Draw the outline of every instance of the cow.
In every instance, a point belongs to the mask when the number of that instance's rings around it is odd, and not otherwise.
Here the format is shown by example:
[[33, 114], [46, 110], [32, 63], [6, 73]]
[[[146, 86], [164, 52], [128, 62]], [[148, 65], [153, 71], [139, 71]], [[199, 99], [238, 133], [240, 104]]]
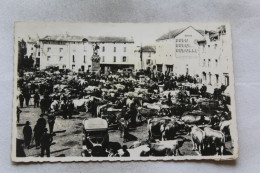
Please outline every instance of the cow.
[[162, 135], [163, 135], [164, 128], [162, 128], [162, 125], [166, 124], [171, 121], [171, 119], [167, 117], [157, 118], [149, 119], [147, 124], [148, 132], [149, 136], [148, 137], [149, 140], [154, 139], [162, 139]]
[[173, 140], [177, 133], [178, 132], [183, 129], [185, 128], [185, 124], [183, 122], [179, 121], [177, 121], [173, 119], [169, 123], [165, 123], [161, 125], [162, 137], [162, 141], [165, 140]]
[[198, 127], [194, 125], [195, 126], [191, 126], [191, 130], [190, 135], [191, 135], [191, 139], [193, 146], [192, 150], [195, 151], [193, 150], [198, 150], [199, 154], [201, 155], [204, 148], [203, 145], [204, 145], [205, 133], [203, 130]]
[[128, 121], [123, 118], [121, 118], [120, 120], [119, 118], [118, 124], [118, 128], [120, 132], [120, 137], [123, 137], [123, 142], [127, 142], [128, 140], [128, 135], [129, 125]]
[[127, 149], [130, 154], [131, 157], [136, 157], [145, 156], [149, 156], [150, 152], [150, 147], [147, 145], [141, 145], [135, 148], [129, 149]]
[[58, 100], [54, 100], [54, 102], [53, 100], [50, 106], [50, 108], [51, 112], [56, 113], [59, 111], [59, 106], [60, 108], [59, 101]]
[[231, 124], [231, 120], [227, 120], [225, 121], [221, 121], [219, 125], [220, 129], [221, 132], [225, 135], [226, 139], [230, 137], [229, 136], [231, 135], [231, 129], [233, 128], [230, 127], [232, 123]]
[[204, 123], [209, 124], [211, 121], [212, 120], [208, 117], [204, 115], [183, 115], [181, 118], [181, 120], [187, 124], [198, 124], [196, 125], [202, 124], [206, 124]]
[[219, 150], [219, 152], [222, 156], [225, 148], [225, 135], [220, 131], [214, 130], [208, 127], [205, 127], [204, 130], [205, 134], [204, 147], [207, 146], [208, 146], [212, 147], [212, 144], [214, 148], [218, 148]]
[[179, 149], [180, 149], [185, 141], [187, 141], [187, 139], [185, 138], [181, 139], [178, 139], [166, 141], [160, 141], [156, 143], [151, 143], [149, 144], [150, 150], [150, 155], [157, 156], [172, 156], [172, 155], [176, 156], [177, 154], [181, 156], [182, 155]]

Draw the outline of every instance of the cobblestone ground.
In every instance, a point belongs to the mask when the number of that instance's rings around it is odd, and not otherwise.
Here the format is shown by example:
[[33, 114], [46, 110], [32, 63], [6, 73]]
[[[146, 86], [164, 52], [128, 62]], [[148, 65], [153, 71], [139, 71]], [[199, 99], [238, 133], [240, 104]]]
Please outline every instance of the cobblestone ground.
[[[83, 136], [82, 127], [82, 121], [84, 118], [91, 117], [91, 115], [87, 113], [82, 112], [77, 115], [73, 115], [73, 119], [62, 119], [62, 116], [57, 116], [56, 121], [54, 127], [54, 131], [56, 134], [53, 139], [53, 144], [51, 147], [51, 157], [79, 156], [81, 156], [82, 146], [82, 134]], [[119, 130], [111, 129], [109, 131], [109, 138], [111, 142], [118, 142], [123, 145], [131, 146], [134, 141], [139, 140], [145, 140], [148, 138], [147, 123], [143, 123], [138, 125], [135, 129], [130, 129], [130, 135], [131, 141], [124, 143], [122, 138], [120, 138]], [[39, 108], [33, 108], [33, 106], [28, 106], [30, 107], [20, 109], [22, 110], [20, 122], [17, 126], [17, 139], [23, 140], [23, 135], [22, 133], [23, 127], [26, 121], [30, 121], [32, 129], [33, 129], [36, 122], [39, 117], [40, 113], [41, 112]], [[32, 143], [32, 147], [29, 149], [24, 148], [24, 152], [25, 156], [29, 156], [38, 157], [40, 156], [40, 149], [36, 149], [34, 140]], [[184, 143], [182, 148], [180, 150], [182, 154], [187, 155], [197, 155], [197, 152], [190, 150], [192, 149], [192, 145], [191, 141], [189, 141]], [[231, 142], [226, 142], [226, 149], [229, 153], [231, 149]], [[184, 137], [190, 139], [189, 135]]]

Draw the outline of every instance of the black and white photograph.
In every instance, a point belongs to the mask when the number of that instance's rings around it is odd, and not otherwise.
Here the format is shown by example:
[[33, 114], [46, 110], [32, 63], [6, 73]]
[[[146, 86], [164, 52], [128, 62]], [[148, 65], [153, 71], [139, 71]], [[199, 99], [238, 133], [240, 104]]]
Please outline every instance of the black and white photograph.
[[217, 160], [235, 160], [238, 156], [238, 143], [233, 66], [231, 28], [229, 22], [201, 23], [109, 23], [15, 22], [14, 59], [13, 117], [12, 122], [12, 161], [17, 162], [45, 162], [98, 161], [196, 160], [206, 159]]

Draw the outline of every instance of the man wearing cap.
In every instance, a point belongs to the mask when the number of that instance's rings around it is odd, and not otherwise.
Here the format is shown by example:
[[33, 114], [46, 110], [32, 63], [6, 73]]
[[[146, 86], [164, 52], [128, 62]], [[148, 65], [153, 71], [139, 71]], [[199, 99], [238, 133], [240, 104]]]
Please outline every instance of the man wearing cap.
[[46, 150], [46, 153], [47, 157], [50, 157], [50, 147], [52, 143], [53, 140], [52, 135], [47, 133], [47, 132], [48, 131], [46, 127], [44, 130], [44, 132], [42, 136], [40, 142], [41, 140], [41, 157], [45, 157], [44, 156]]
[[36, 144], [36, 148], [38, 148], [40, 144], [40, 140], [42, 136], [43, 132], [46, 127], [46, 121], [43, 117], [43, 114], [41, 114], [39, 119], [38, 119], [36, 124], [34, 128], [34, 135]]
[[27, 147], [29, 150], [31, 140], [32, 138], [32, 128], [30, 126], [30, 122], [28, 121], [26, 121], [26, 123], [23, 129], [23, 133], [24, 137], [25, 147]]
[[49, 116], [48, 114], [48, 120], [49, 128], [51, 135], [53, 132], [53, 130], [55, 122], [56, 116], [55, 118], [54, 112], [51, 112]]

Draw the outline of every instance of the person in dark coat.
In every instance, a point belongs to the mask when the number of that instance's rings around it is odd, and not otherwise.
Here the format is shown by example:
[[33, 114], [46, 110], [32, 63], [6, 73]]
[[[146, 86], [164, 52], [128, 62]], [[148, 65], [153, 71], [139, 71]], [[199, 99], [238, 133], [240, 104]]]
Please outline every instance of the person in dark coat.
[[24, 98], [23, 94], [22, 93], [19, 95], [20, 107], [23, 108]]
[[45, 110], [46, 112], [45, 108], [46, 100], [44, 97], [43, 99], [41, 99], [40, 103], [41, 113], [44, 114], [45, 114]]
[[135, 100], [132, 104], [131, 102], [130, 109], [130, 114], [131, 124], [132, 126], [136, 126], [136, 122], [137, 110], [135, 104]]
[[67, 119], [68, 111], [68, 106], [67, 102], [63, 101], [62, 100], [61, 107], [62, 115], [63, 119]]
[[17, 107], [17, 120], [18, 124], [20, 120], [20, 115], [22, 111], [18, 108], [18, 105]]
[[46, 121], [43, 117], [43, 114], [41, 114], [39, 119], [38, 119], [36, 124], [34, 128], [34, 134], [36, 146], [37, 149], [40, 145], [40, 140], [45, 128], [46, 128]]
[[127, 147], [126, 145], [123, 145], [122, 149], [124, 153], [124, 154], [121, 155], [121, 157], [130, 157], [130, 153], [128, 152]]
[[46, 153], [47, 157], [50, 157], [50, 147], [52, 143], [53, 139], [53, 135], [47, 133], [47, 132], [48, 131], [46, 127], [44, 130], [44, 132], [41, 137], [40, 141], [41, 147], [41, 157], [44, 157], [45, 153], [46, 150]]
[[26, 121], [26, 123], [23, 129], [23, 133], [24, 137], [25, 147], [27, 147], [29, 149], [30, 148], [30, 144], [32, 137], [32, 129], [30, 125], [30, 122], [28, 121]]
[[36, 107], [40, 107], [39, 106], [40, 97], [37, 91], [34, 96], [34, 108]]
[[73, 114], [74, 109], [74, 105], [72, 101], [73, 100], [69, 100], [67, 107], [68, 105], [68, 113], [69, 119], [71, 119]]
[[27, 89], [24, 95], [26, 103], [27, 108], [29, 105], [29, 103], [31, 96], [28, 90]]
[[52, 114], [48, 115], [48, 121], [50, 134], [54, 133], [53, 132], [53, 130], [55, 122], [56, 117], [55, 117], [54, 113], [50, 113]]

